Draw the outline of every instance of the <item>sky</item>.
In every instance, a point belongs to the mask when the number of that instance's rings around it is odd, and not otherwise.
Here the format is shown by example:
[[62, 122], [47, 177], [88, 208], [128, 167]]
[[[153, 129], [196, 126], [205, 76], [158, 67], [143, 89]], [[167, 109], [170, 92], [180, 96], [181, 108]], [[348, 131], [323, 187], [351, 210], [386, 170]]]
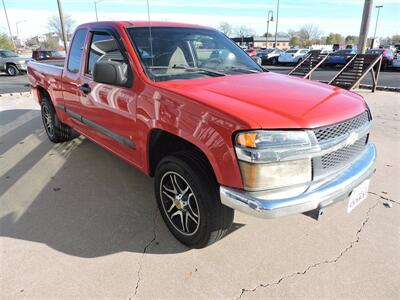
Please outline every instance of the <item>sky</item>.
[[[269, 10], [273, 10], [275, 18], [277, 0], [232, 0], [150, 0], [151, 20], [191, 23], [211, 26], [217, 28], [221, 22], [227, 22], [234, 27], [244, 25], [251, 28], [260, 35], [266, 33], [266, 15]], [[344, 35], [358, 35], [360, 26], [364, 0], [280, 0], [278, 31], [285, 32], [290, 29], [297, 30], [304, 24], [314, 24], [318, 26], [325, 36], [331, 32], [338, 33]], [[48, 32], [47, 19], [54, 14], [58, 13], [56, 0], [4, 0], [13, 34], [16, 35], [16, 22], [23, 21], [18, 24], [20, 37], [25, 38]], [[147, 8], [145, 0], [105, 0], [97, 4], [99, 20], [147, 20]], [[377, 36], [384, 37], [400, 33], [400, 0], [375, 0], [374, 5], [383, 5], [380, 14], [377, 32]], [[95, 21], [94, 0], [60, 0], [65, 14], [70, 14], [78, 24]], [[0, 32], [9, 33], [3, 8], [0, 5]], [[376, 19], [377, 9], [374, 7], [368, 36], [373, 35]], [[275, 30], [275, 21], [270, 26], [270, 32]]]

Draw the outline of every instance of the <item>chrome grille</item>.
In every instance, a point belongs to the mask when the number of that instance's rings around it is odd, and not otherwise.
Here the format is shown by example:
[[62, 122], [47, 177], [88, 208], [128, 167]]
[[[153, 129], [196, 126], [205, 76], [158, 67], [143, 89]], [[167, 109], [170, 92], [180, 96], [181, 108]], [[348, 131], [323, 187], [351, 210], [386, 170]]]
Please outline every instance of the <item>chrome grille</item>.
[[352, 145], [345, 147], [333, 152], [327, 154], [321, 157], [321, 167], [323, 170], [335, 168], [339, 168], [349, 163], [361, 153], [365, 147], [367, 140], [367, 135], [357, 141]]
[[369, 120], [369, 115], [367, 111], [355, 117], [345, 121], [332, 125], [315, 129], [314, 132], [318, 142], [325, 141], [345, 134], [366, 124]]

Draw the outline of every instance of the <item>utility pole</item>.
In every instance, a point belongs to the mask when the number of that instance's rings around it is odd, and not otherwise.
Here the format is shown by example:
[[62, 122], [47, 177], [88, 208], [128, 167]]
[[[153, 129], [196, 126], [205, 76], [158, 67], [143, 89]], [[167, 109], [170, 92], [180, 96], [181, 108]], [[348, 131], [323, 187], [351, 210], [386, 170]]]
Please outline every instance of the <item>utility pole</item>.
[[59, 12], [60, 22], [62, 34], [63, 41], [65, 52], [66, 54], [67, 52], [67, 37], [65, 31], [64, 24], [64, 20], [63, 16], [62, 7], [60, 1], [61, 0], [57, 0], [58, 8]]
[[277, 38], [278, 26], [279, 10], [279, 0], [277, 2], [276, 22], [275, 38], [275, 43], [274, 48], [277, 48]]
[[98, 22], [98, 15], [97, 8], [97, 4], [104, 1], [105, 0], [97, 0], [99, 1], [94, 1], [95, 12], [96, 18], [96, 22]]
[[377, 28], [379, 17], [380, 10], [383, 6], [384, 5], [379, 5], [374, 7], [378, 9], [376, 22], [375, 26], [374, 35], [373, 39], [371, 43], [371, 48], [375, 48], [374, 47], [376, 36]]
[[25, 20], [20, 20], [22, 21], [17, 21], [16, 24], [17, 36], [17, 40], [19, 37], [19, 31], [18, 24], [25, 22], [27, 21]]
[[373, 4], [373, 0], [365, 0], [364, 5], [362, 19], [360, 30], [358, 46], [358, 48], [357, 53], [361, 54], [365, 53], [366, 44], [367, 44], [368, 31], [370, 22], [371, 12]]
[[269, 23], [273, 21], [273, 11], [271, 10], [269, 10], [267, 16], [267, 26], [266, 41], [266, 48], [268, 48], [268, 43], [269, 27]]
[[6, 18], [7, 23], [9, 31], [10, 37], [14, 47], [16, 47], [15, 44], [12, 33], [9, 21], [7, 12], [6, 7], [4, 1], [5, 0], [2, 0], [2, 4], [3, 4], [4, 11]]

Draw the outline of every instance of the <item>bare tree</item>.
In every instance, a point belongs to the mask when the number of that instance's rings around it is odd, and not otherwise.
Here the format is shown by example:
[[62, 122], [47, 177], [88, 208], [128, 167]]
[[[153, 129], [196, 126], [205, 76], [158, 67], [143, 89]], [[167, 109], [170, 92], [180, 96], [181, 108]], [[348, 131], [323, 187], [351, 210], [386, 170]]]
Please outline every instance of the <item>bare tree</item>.
[[319, 39], [322, 34], [322, 32], [317, 25], [311, 24], [304, 24], [300, 29], [298, 35], [302, 40], [308, 40]]
[[240, 37], [248, 37], [253, 36], [255, 35], [255, 31], [251, 28], [243, 25], [235, 29], [235, 34]]
[[218, 28], [218, 29], [226, 35], [228, 36], [231, 35], [233, 30], [231, 25], [229, 23], [225, 22], [221, 22]]
[[[52, 15], [48, 20], [47, 22], [47, 26], [49, 30], [50, 31], [56, 33], [59, 38], [62, 39], [62, 33], [60, 20], [58, 15]], [[64, 27], [67, 37], [67, 39], [70, 39], [72, 35], [75, 26], [75, 21], [72, 17], [71, 15], [64, 15]]]

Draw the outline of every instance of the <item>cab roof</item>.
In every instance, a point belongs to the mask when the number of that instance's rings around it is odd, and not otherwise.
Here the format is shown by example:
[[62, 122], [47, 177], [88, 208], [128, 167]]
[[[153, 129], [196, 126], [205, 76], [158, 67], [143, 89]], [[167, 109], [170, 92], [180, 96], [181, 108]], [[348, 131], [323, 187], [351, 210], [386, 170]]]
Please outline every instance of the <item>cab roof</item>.
[[79, 26], [77, 27], [87, 27], [99, 25], [117, 26], [118, 27], [122, 26], [123, 27], [127, 27], [131, 26], [136, 27], [173, 27], [194, 28], [213, 29], [214, 31], [214, 28], [207, 26], [192, 24], [174, 22], [158, 21], [104, 21], [99, 21], [101, 22], [96, 22], [86, 23]]

